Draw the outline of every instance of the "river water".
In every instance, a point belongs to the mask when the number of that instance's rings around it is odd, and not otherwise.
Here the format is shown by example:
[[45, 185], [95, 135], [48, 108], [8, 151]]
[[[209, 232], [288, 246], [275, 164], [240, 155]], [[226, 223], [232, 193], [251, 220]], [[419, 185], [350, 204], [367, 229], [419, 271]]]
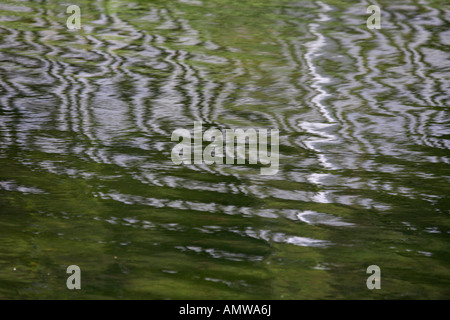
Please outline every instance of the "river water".
[[[416, 0], [380, 1], [207, 0], [153, 1], [128, 0], [62, 2], [54, 0], [0, 1], [0, 299], [132, 299], [450, 299], [450, 150], [450, 4], [446, 1]], [[193, 129], [194, 121], [202, 121], [204, 127], [280, 129], [280, 168], [276, 175], [260, 175], [260, 165], [175, 165], [171, 160], [171, 133], [178, 128]], [[72, 3], [81, 7], [81, 30], [68, 30], [66, 7]], [[67, 290], [67, 266], [76, 264], [81, 270], [81, 290]], [[367, 7], [373, 3], [381, 8], [381, 29], [367, 29]], [[368, 266], [377, 264], [381, 271], [381, 289], [369, 290], [366, 285]]]

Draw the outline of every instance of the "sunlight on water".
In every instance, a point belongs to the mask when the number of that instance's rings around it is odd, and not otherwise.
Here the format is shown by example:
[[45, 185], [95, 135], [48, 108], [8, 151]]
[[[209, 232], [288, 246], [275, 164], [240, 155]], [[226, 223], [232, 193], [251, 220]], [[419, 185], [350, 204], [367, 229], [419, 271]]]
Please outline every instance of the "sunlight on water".
[[[449, 299], [450, 167], [450, 6], [448, 1], [377, 1], [382, 11], [381, 29], [366, 28], [368, 2], [269, 0], [241, 1], [215, 0], [146, 1], [142, 0], [76, 1], [81, 10], [81, 29], [68, 30], [66, 4], [54, 0], [7, 1], [0, 4], [0, 298], [229, 299]], [[280, 130], [280, 166], [277, 175], [260, 175], [260, 164], [195, 164], [175, 165], [171, 160], [171, 133], [178, 128], [193, 129], [194, 121], [202, 121], [205, 128], [259, 128]], [[382, 290], [368, 290], [366, 268], [377, 264], [382, 270]], [[67, 290], [67, 266], [78, 265], [82, 273], [82, 290]]]

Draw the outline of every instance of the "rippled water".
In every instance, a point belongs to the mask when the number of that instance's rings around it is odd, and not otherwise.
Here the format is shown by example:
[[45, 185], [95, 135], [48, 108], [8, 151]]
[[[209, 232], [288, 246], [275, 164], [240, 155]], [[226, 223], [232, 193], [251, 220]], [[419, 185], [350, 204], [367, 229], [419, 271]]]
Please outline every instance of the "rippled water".
[[[53, 1], [0, 1], [0, 298], [292, 299], [403, 298], [449, 298], [450, 168], [450, 4], [446, 1], [291, 1], [281, 0], [79, 1], [68, 3]], [[171, 133], [178, 128], [192, 129], [195, 120], [216, 128], [263, 128], [280, 130], [280, 169], [277, 175], [263, 176], [255, 165], [174, 165], [171, 160]], [[80, 265], [82, 290], [70, 292], [66, 287], [67, 265]], [[366, 7], [377, 3], [382, 9], [381, 30], [368, 30]], [[68, 30], [66, 7], [70, 4], [80, 5], [82, 30]], [[381, 267], [381, 290], [367, 290], [368, 265]]]

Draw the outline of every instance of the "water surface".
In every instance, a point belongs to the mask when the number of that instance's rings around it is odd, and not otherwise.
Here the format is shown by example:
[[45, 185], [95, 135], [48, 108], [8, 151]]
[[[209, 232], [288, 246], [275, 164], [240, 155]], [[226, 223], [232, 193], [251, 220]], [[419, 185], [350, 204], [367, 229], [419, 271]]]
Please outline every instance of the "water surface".
[[[26, 1], [1, 0], [0, 7], [0, 298], [5, 299], [187, 299], [449, 299], [449, 244], [450, 222], [450, 6], [447, 1], [366, 1], [220, 0], [146, 1], [132, 0], [59, 2], [54, 0]], [[216, 128], [263, 128], [280, 130], [280, 171], [274, 176], [260, 176], [260, 165], [174, 165], [171, 160], [171, 133], [178, 128], [193, 129], [194, 120]], [[82, 273], [82, 290], [72, 292], [66, 288], [66, 267], [78, 264]], [[377, 3], [382, 9], [382, 29], [368, 30], [366, 7]], [[81, 7], [82, 30], [67, 30], [67, 5], [76, 4]], [[366, 289], [366, 268], [372, 264], [381, 267], [381, 290]]]

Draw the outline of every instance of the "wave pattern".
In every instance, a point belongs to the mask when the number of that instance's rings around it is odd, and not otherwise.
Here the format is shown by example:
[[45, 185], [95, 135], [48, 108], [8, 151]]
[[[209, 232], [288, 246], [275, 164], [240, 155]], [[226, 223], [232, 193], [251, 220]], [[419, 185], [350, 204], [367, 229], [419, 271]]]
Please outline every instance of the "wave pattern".
[[[414, 261], [424, 270], [434, 268], [437, 276], [448, 277], [447, 263], [450, 165], [450, 53], [450, 7], [444, 2], [406, 0], [382, 4], [382, 29], [369, 31], [365, 24], [368, 1], [345, 5], [335, 1], [270, 1], [238, 4], [232, 1], [82, 1], [82, 30], [67, 30], [65, 7], [56, 1], [10, 1], [0, 4], [0, 153], [1, 165], [0, 197], [3, 208], [0, 225], [4, 224], [10, 212], [26, 213], [16, 227], [28, 235], [27, 245], [15, 250], [4, 241], [4, 251], [13, 256], [29, 255], [47, 271], [66, 262], [64, 246], [82, 242], [91, 256], [101, 260], [96, 272], [110, 274], [117, 288], [111, 291], [101, 278], [91, 296], [178, 298], [197, 287], [191, 298], [287, 298], [360, 297], [368, 294], [366, 288], [347, 290], [360, 259], [370, 264], [394, 263], [400, 270]], [[195, 120], [211, 128], [280, 128], [281, 146], [280, 172], [274, 176], [260, 176], [255, 168], [243, 165], [198, 165], [176, 166], [170, 161], [171, 133], [178, 128], [192, 129]], [[440, 297], [450, 293], [431, 280], [410, 284], [406, 275], [397, 282], [414, 296]], [[26, 289], [21, 295], [53, 295], [57, 281], [45, 276], [16, 281]], [[0, 254], [0, 284], [11, 265]], [[405, 291], [393, 286], [387, 290], [393, 298]], [[291, 280], [296, 279], [309, 290], [301, 291]], [[0, 288], [0, 296], [11, 297], [11, 292]], [[86, 258], [85, 265], [93, 263], [93, 258]], [[138, 284], [143, 277], [150, 282]]]

